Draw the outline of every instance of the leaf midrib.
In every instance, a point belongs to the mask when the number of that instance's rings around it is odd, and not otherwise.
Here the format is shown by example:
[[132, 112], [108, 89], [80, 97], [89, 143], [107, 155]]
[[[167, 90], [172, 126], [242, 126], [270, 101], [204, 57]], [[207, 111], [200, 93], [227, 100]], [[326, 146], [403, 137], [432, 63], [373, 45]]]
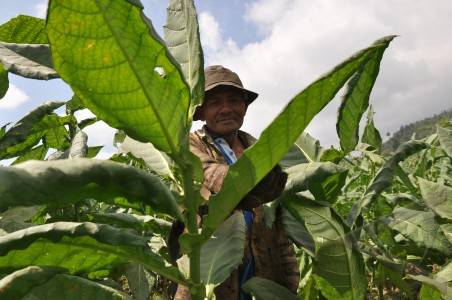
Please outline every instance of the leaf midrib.
[[[176, 148], [168, 132], [154, 103], [150, 100], [151, 98], [145, 84], [139, 75], [139, 73], [127, 51], [123, 45], [119, 36], [112, 25], [109, 21], [104, 10], [99, 2], [101, 0], [95, 0], [96, 5], [101, 13], [104, 20], [117, 43], [122, 53], [126, 59], [128, 64], [132, 70], [141, 87], [156, 118], [158, 122], [159, 126], [163, 133], [169, 146], [171, 153], [175, 154], [177, 153]], [[162, 45], [164, 49], [167, 46]], [[131, 10], [135, 8], [130, 7]], [[140, 10], [140, 15], [142, 13]]]

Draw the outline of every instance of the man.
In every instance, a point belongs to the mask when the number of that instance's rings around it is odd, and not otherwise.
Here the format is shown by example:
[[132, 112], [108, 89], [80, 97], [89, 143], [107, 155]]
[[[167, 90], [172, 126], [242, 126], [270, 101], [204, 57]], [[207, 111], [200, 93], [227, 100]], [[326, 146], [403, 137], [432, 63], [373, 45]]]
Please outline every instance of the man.
[[[244, 151], [255, 142], [255, 138], [240, 130], [248, 107], [259, 95], [244, 88], [242, 83], [237, 74], [222, 66], [212, 66], [205, 69], [205, 103], [197, 109], [194, 115], [194, 120], [206, 121], [204, 127], [190, 135], [190, 141], [191, 151], [200, 158], [204, 171], [204, 182], [200, 192], [204, 199], [208, 200], [211, 195], [219, 192], [230, 165], [240, 158]], [[247, 241], [242, 265], [223, 283], [214, 290], [218, 300], [228, 299], [251, 299], [240, 290], [241, 285], [252, 276], [257, 276], [269, 279], [287, 287], [292, 292], [296, 293], [299, 277], [298, 269], [293, 247], [283, 231], [279, 212], [273, 226], [269, 229], [264, 223], [264, 217], [262, 204], [271, 201], [280, 195], [288, 178], [278, 165], [238, 204], [237, 209], [243, 211], [247, 227]], [[179, 287], [174, 299], [189, 299], [189, 295], [186, 289]]]

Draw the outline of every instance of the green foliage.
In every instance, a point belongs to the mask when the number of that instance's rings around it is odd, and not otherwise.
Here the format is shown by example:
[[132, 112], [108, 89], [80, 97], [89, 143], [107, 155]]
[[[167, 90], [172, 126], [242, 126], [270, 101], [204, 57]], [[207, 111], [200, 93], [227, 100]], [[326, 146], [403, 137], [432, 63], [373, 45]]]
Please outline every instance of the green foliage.
[[5, 23], [0, 26], [0, 41], [9, 43], [30, 44], [48, 44], [47, 36], [45, 30], [45, 20], [42, 19], [24, 15], [19, 15]]
[[232, 271], [235, 270], [242, 261], [246, 237], [245, 233], [246, 229], [244, 218], [242, 213], [235, 213], [223, 222], [213, 235], [212, 239], [210, 239], [201, 247], [201, 280], [207, 287], [207, 296], [210, 297], [213, 295], [213, 289], [228, 278]]
[[248, 280], [242, 288], [245, 292], [250, 294], [257, 300], [283, 299], [292, 300], [298, 299], [288, 290], [284, 287], [272, 281], [268, 280], [264, 278], [256, 277], [251, 278], [253, 279]]
[[373, 45], [380, 45], [380, 47], [371, 53], [353, 76], [348, 83], [346, 92], [344, 96], [338, 113], [337, 130], [339, 136], [342, 149], [347, 153], [353, 150], [356, 146], [358, 142], [359, 124], [363, 114], [368, 107], [370, 94], [379, 72], [380, 62], [387, 47], [395, 36], [390, 36], [376, 41]]
[[323, 278], [333, 287], [341, 293], [351, 292], [351, 299], [363, 299], [366, 291], [366, 281], [364, 275], [364, 267], [362, 254], [357, 251], [354, 247], [353, 234], [350, 234], [348, 229], [341, 219], [331, 208], [321, 205], [316, 201], [307, 200], [296, 195], [284, 199], [283, 205], [287, 208], [298, 221], [304, 222], [307, 229], [313, 238], [315, 245], [315, 252], [314, 273]]
[[144, 16], [140, 5], [124, 1], [107, 1], [95, 2], [86, 0], [62, 1], [52, 0], [49, 4], [47, 24], [47, 31], [53, 55], [53, 62], [60, 76], [69, 84], [85, 106], [110, 126], [123, 130], [131, 137], [143, 142], [152, 142], [155, 147], [175, 156], [181, 152], [187, 140], [187, 114], [189, 103], [189, 91], [179, 68], [150, 23]]
[[375, 149], [380, 150], [382, 144], [382, 140], [379, 131], [375, 128], [373, 120], [373, 113], [372, 106], [369, 106], [367, 119], [367, 123], [362, 137], [362, 142], [370, 145], [374, 147]]
[[[177, 218], [181, 218], [180, 211], [173, 196], [165, 185], [155, 176], [129, 166], [113, 162], [78, 158], [70, 160], [58, 160], [49, 162], [37, 161], [26, 162], [12, 167], [0, 167], [0, 177], [1, 181], [0, 192], [3, 196], [0, 202], [0, 210], [4, 210], [13, 205], [23, 205], [23, 206], [48, 204], [57, 205], [73, 203], [86, 198], [93, 198], [103, 201], [112, 202], [115, 197], [126, 196], [130, 201], [144, 203], [158, 211], [167, 213]], [[28, 182], [24, 186], [22, 182]]]
[[0, 100], [5, 96], [9, 87], [9, 84], [8, 73], [0, 63]]
[[[151, 297], [172, 297], [171, 289], [178, 283], [188, 286], [192, 299], [213, 299], [213, 289], [230, 276], [242, 261], [246, 237], [242, 213], [232, 213], [242, 198], [279, 162], [290, 175], [283, 195], [265, 207], [265, 224], [270, 227], [280, 221], [287, 235], [294, 241], [302, 275], [298, 297], [304, 299], [362, 299], [374, 296], [381, 298], [393, 291], [406, 297], [448, 297], [452, 228], [450, 217], [450, 189], [452, 185], [450, 126], [444, 121], [437, 133], [421, 141], [409, 140], [390, 157], [380, 154], [381, 138], [374, 124], [369, 99], [378, 74], [382, 57], [394, 36], [385, 37], [347, 59], [297, 94], [262, 134], [259, 140], [230, 168], [221, 191], [210, 199], [208, 213], [200, 224], [197, 213], [202, 200], [199, 194], [203, 174], [199, 159], [189, 151], [188, 138], [193, 113], [204, 97], [203, 55], [193, 0], [170, 0], [163, 41], [144, 15], [140, 1], [50, 0], [47, 21], [21, 15], [0, 26], [0, 97], [7, 93], [9, 72], [33, 79], [63, 78], [75, 93], [70, 101], [46, 103], [36, 108], [7, 130], [7, 124], [0, 128], [0, 160], [16, 158], [12, 166], [0, 168], [0, 270], [5, 276], [0, 282], [1, 299], [19, 295], [27, 299], [101, 299], [147, 299]], [[303, 131], [346, 83], [347, 89], [338, 113], [337, 128], [342, 148], [323, 149], [318, 141]], [[107, 161], [92, 160], [103, 146], [88, 147], [83, 129], [101, 119], [118, 130], [114, 143], [119, 151]], [[266, 279], [253, 277], [242, 288], [258, 299], [293, 299], [297, 297], [283, 287]], [[171, 224], [177, 219], [186, 227], [179, 240], [183, 256], [176, 263], [170, 259], [168, 246]], [[78, 122], [73, 113], [87, 107], [97, 116]], [[368, 108], [368, 119], [359, 145], [358, 137], [360, 119]], [[65, 103], [65, 114], [54, 112]]]
[[47, 80], [60, 77], [53, 68], [51, 52], [48, 45], [44, 44], [21, 44], [0, 42], [0, 61], [5, 69], [10, 72], [23, 77], [34, 79]]
[[187, 83], [190, 89], [190, 109], [189, 116], [193, 115], [197, 106], [202, 104], [204, 95], [204, 59], [200, 41], [199, 31], [196, 11], [193, 1], [188, 1], [170, 0], [167, 12], [167, 22], [164, 28], [164, 34], [166, 45], [171, 53], [180, 65]]

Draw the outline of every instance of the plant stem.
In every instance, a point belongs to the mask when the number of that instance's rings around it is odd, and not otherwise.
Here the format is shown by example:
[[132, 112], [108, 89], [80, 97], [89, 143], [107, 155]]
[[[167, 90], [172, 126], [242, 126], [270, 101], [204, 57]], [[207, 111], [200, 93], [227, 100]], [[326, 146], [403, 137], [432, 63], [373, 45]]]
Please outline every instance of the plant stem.
[[[182, 168], [185, 199], [185, 203], [188, 211], [187, 216], [187, 222], [186, 226], [190, 235], [198, 235], [197, 209], [198, 211], [198, 198], [193, 187], [192, 179], [193, 177], [193, 170], [191, 164], [184, 164]], [[190, 277], [191, 281], [196, 285], [194, 286], [201, 284], [200, 277], [200, 249], [201, 245], [195, 244], [191, 246], [193, 247], [188, 255], [190, 262]], [[196, 287], [193, 291], [191, 288], [191, 296], [193, 300], [202, 298], [195, 292]]]

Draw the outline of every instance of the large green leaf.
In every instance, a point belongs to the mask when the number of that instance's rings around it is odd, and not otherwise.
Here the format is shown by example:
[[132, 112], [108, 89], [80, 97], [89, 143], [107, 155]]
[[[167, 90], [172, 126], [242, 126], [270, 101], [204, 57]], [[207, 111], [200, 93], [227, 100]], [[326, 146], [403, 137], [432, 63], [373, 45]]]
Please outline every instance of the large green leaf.
[[92, 281], [80, 277], [63, 274], [58, 274], [51, 280], [41, 286], [35, 288], [22, 300], [45, 300], [50, 299], [73, 300], [83, 299], [90, 300], [132, 300], [133, 298], [125, 293], [108, 286]]
[[142, 142], [151, 142], [158, 149], [176, 156], [184, 146], [188, 149], [187, 113], [189, 106], [189, 91], [180, 69], [142, 11], [143, 7], [138, 1], [88, 0], [50, 0], [47, 23], [47, 31], [52, 51], [55, 68], [61, 76], [81, 99], [84, 106], [90, 109], [96, 116], [115, 128], [122, 129], [131, 137]]
[[244, 253], [246, 234], [245, 235], [246, 228], [244, 218], [242, 212], [237, 212], [223, 222], [217, 229], [209, 240], [201, 247], [201, 263], [200, 267], [201, 273], [201, 280], [207, 287], [207, 296], [212, 295], [215, 287], [227, 279], [233, 270], [237, 268], [242, 261]]
[[120, 143], [118, 145], [119, 150], [123, 153], [131, 153], [134, 157], [143, 159], [146, 164], [150, 169], [160, 176], [170, 178], [176, 180], [170, 166], [171, 160], [162, 152], [158, 150], [150, 143], [142, 143], [135, 140], [127, 136], [126, 136], [124, 140]]
[[157, 212], [167, 213], [177, 218], [181, 218], [180, 210], [171, 192], [158, 177], [130, 166], [110, 161], [78, 158], [70, 160], [40, 161], [30, 161], [11, 167], [0, 167], [0, 196], [0, 210], [4, 210], [11, 206], [25, 205], [23, 206], [47, 204], [57, 205], [72, 203], [85, 198], [94, 198], [98, 200], [113, 203], [115, 197], [123, 196], [131, 202], [139, 202], [149, 205]]
[[421, 193], [426, 205], [432, 209], [435, 213], [444, 218], [449, 218], [447, 219], [452, 220], [452, 188], [444, 185], [428, 181], [422, 178], [418, 178], [418, 182], [420, 187]]
[[[61, 150], [67, 149], [70, 145], [69, 141], [70, 137], [68, 130], [63, 126], [67, 123], [73, 123], [75, 120], [73, 116], [60, 117], [54, 114], [45, 117], [46, 120], [52, 122], [58, 126], [53, 126], [47, 129], [43, 138], [43, 142], [47, 147], [56, 149]], [[64, 121], [67, 120], [68, 122]], [[60, 124], [60, 126], [57, 125]]]
[[0, 42], [0, 61], [6, 70], [17, 75], [28, 78], [34, 79], [47, 80], [60, 77], [53, 68], [50, 50], [48, 45], [44, 44], [20, 44]]
[[5, 96], [8, 90], [9, 86], [8, 72], [4, 69], [3, 65], [0, 62], [0, 100]]
[[447, 239], [441, 230], [439, 225], [435, 220], [435, 216], [433, 212], [428, 212], [408, 209], [403, 207], [397, 207], [393, 212], [392, 217], [388, 219], [387, 223], [390, 228], [397, 231], [403, 235], [403, 236], [412, 240], [419, 246], [437, 250], [447, 255], [452, 254], [452, 244]]
[[30, 150], [19, 157], [15, 160], [13, 162], [11, 165], [13, 165], [24, 162], [28, 160], [44, 160], [45, 157], [47, 153], [48, 149], [45, 145], [40, 145]]
[[150, 287], [146, 272], [143, 266], [140, 264], [131, 263], [126, 266], [124, 272], [125, 277], [126, 275], [128, 285], [131, 292], [134, 297], [134, 300], [148, 300], [150, 295]]
[[335, 201], [343, 186], [344, 186], [348, 171], [348, 170], [335, 164], [328, 162], [311, 162], [313, 163], [300, 164], [285, 170], [289, 175], [287, 183], [284, 192], [286, 194], [299, 192], [305, 190], [309, 190], [314, 196], [316, 200], [325, 201], [332, 203]]
[[256, 143], [245, 151], [241, 158], [229, 169], [220, 192], [209, 199], [209, 213], [205, 219], [204, 226], [204, 233], [207, 237], [230, 213], [247, 193], [279, 162], [294, 143], [315, 115], [328, 104], [338, 91], [353, 74], [377, 52], [386, 47], [392, 37], [390, 37], [361, 51], [337, 66], [331, 71], [310, 85], [291, 100], [275, 120], [265, 129]]
[[367, 120], [366, 126], [361, 141], [374, 147], [375, 149], [380, 150], [382, 143], [382, 139], [380, 134], [378, 130], [375, 128], [373, 118], [373, 112], [372, 107], [373, 106], [369, 105]]
[[170, 0], [168, 4], [166, 25], [164, 27], [164, 36], [166, 44], [171, 53], [180, 65], [186, 80], [190, 88], [191, 99], [190, 108], [190, 117], [192, 116], [197, 105], [202, 105], [204, 94], [204, 73], [203, 66], [204, 62], [203, 53], [200, 40], [197, 16], [193, 0]]
[[386, 49], [394, 37], [394, 35], [375, 42], [376, 45], [383, 44], [383, 47], [379, 47], [378, 51], [374, 51], [367, 62], [360, 67], [360, 68], [350, 80], [347, 86], [347, 91], [343, 97], [341, 105], [339, 108], [337, 124], [336, 123], [337, 130], [340, 140], [341, 148], [347, 153], [353, 150], [357, 144], [359, 139], [359, 124], [363, 114], [366, 110], [369, 104], [369, 97], [379, 72], [381, 60]]
[[58, 222], [49, 224], [36, 226], [11, 233], [0, 237], [0, 272], [6, 272], [32, 265], [47, 266], [58, 266], [66, 269], [72, 274], [88, 274], [98, 271], [108, 271], [119, 265], [129, 262], [136, 262], [142, 264], [147, 268], [177, 282], [184, 283], [185, 281], [175, 267], [168, 266], [162, 258], [150, 250], [147, 239], [135, 234], [108, 225], [91, 223]]
[[17, 271], [5, 277], [0, 280], [0, 295], [2, 299], [9, 299], [13, 300], [17, 299], [21, 299], [29, 293], [34, 287], [39, 286], [45, 283], [50, 280], [56, 275], [60, 273], [64, 273], [66, 269], [55, 267], [41, 267], [31, 266]]
[[441, 224], [440, 227], [442, 231], [451, 244], [452, 244], [452, 224]]
[[284, 199], [283, 204], [299, 222], [303, 222], [311, 235], [315, 243], [315, 248], [314, 273], [326, 280], [335, 289], [342, 294], [350, 293], [352, 299], [364, 299], [366, 290], [366, 282], [364, 270], [363, 255], [354, 248], [353, 236], [337, 214], [329, 207], [323, 206], [316, 202], [307, 200], [297, 195], [293, 195]]
[[428, 147], [425, 143], [418, 141], [411, 140], [402, 144], [381, 168], [371, 182], [363, 196], [356, 202], [354, 204], [349, 214], [348, 219], [349, 224], [353, 226], [358, 218], [361, 214], [362, 210], [368, 206], [387, 188], [391, 185], [394, 177], [394, 174], [397, 169], [399, 163], [408, 157]]
[[283, 227], [285, 232], [295, 244], [299, 247], [303, 247], [304, 251], [310, 255], [314, 257], [315, 255], [315, 245], [314, 241], [312, 237], [306, 228], [304, 222], [297, 221], [287, 210], [283, 208], [282, 217], [282, 221]]
[[437, 127], [437, 130], [438, 138], [442, 147], [447, 154], [448, 156], [452, 158], [452, 129], [440, 127]]
[[293, 300], [299, 299], [286, 288], [282, 286], [277, 283], [267, 279], [258, 277], [253, 277], [244, 284], [242, 288], [245, 292], [250, 294], [257, 300], [274, 300], [278, 299]]
[[33, 44], [47, 44], [48, 42], [47, 36], [45, 30], [45, 20], [38, 18], [24, 15], [20, 15], [13, 18], [8, 21], [0, 26], [0, 41], [10, 43]]
[[38, 143], [38, 142], [44, 135], [48, 129], [61, 126], [67, 123], [67, 121], [71, 121], [71, 119], [65, 118], [59, 118], [55, 115], [51, 117], [50, 116], [54, 110], [65, 104], [62, 102], [48, 102], [36, 108], [21, 119], [0, 138], [0, 159], [4, 159], [14, 157], [22, 154]]
[[320, 142], [304, 131], [300, 136], [295, 143], [285, 155], [279, 164], [280, 164], [282, 168], [286, 168], [294, 166], [301, 163], [316, 162], [320, 160], [320, 157], [324, 149], [320, 146]]
[[99, 223], [113, 224], [118, 225], [123, 228], [133, 228], [139, 232], [144, 231], [151, 231], [166, 237], [170, 232], [172, 224], [171, 222], [151, 216], [147, 215], [139, 215], [124, 213], [89, 213], [86, 217], [89, 221]]

